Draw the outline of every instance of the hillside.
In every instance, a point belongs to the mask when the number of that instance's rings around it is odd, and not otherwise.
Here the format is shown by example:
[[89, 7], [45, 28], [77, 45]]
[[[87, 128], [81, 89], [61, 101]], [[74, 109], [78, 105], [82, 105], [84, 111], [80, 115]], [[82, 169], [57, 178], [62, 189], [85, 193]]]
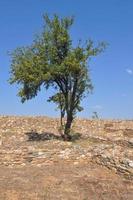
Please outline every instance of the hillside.
[[58, 133], [59, 120], [46, 117], [26, 117], [4, 116], [0, 116], [0, 196], [0, 200], [42, 200], [46, 199], [51, 200], [110, 200], [129, 200], [133, 199], [133, 121], [111, 120], [96, 120], [78, 119], [74, 122], [73, 129], [76, 134], [73, 135], [73, 141], [69, 142], [62, 141]]

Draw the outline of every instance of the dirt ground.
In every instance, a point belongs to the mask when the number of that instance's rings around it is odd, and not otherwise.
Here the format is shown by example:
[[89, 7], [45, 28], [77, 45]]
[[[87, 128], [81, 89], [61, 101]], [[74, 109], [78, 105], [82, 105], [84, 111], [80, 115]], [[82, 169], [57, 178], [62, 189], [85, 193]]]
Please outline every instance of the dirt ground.
[[[56, 120], [45, 118], [32, 118], [10, 117], [1, 117], [0, 120], [1, 142], [0, 149], [0, 200], [132, 200], [133, 198], [133, 139], [133, 121], [128, 122], [118, 121], [86, 121], [81, 120], [76, 122], [75, 126], [82, 136], [71, 142], [64, 142], [58, 137], [57, 131]], [[36, 132], [34, 131], [29, 132], [31, 127], [33, 130], [36, 126]], [[56, 135], [52, 135], [54, 131]], [[51, 130], [53, 126], [55, 129]]]
[[47, 199], [56, 200], [56, 199], [63, 200], [115, 200], [119, 199], [124, 200], [133, 200], [133, 188], [132, 181], [123, 178], [117, 175], [104, 167], [101, 167], [90, 163], [86, 164], [82, 164], [75, 166], [70, 163], [64, 162], [62, 162], [45, 165], [41, 167], [32, 167], [28, 166], [19, 168], [12, 168], [0, 167], [0, 200], [43, 200]]

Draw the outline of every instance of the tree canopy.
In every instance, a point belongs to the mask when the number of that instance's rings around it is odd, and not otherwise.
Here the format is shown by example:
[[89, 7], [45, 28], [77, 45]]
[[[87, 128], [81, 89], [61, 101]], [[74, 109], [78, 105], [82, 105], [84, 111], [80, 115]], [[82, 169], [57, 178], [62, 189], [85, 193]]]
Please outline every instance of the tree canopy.
[[99, 43], [95, 48], [93, 41], [91, 40], [86, 41], [83, 46], [80, 40], [75, 48], [73, 45], [70, 33], [70, 29], [74, 21], [75, 20], [71, 17], [60, 18], [58, 15], [54, 15], [52, 19], [48, 15], [44, 15], [44, 25], [42, 33], [38, 35], [30, 46], [18, 48], [14, 50], [11, 54], [12, 62], [11, 61], [10, 82], [11, 84], [16, 83], [21, 86], [19, 90], [18, 94], [21, 98], [21, 101], [24, 102], [35, 97], [42, 88], [48, 89], [52, 86], [55, 90], [55, 94], [49, 98], [49, 101], [52, 101], [57, 104], [58, 107], [61, 111], [61, 117], [66, 117], [65, 127], [63, 135], [65, 139], [70, 139], [70, 135], [71, 125], [75, 116], [77, 112], [83, 109], [80, 105], [82, 100], [93, 88], [91, 81], [88, 63], [92, 56], [96, 56], [100, 53], [105, 49], [105, 43], [103, 42]]

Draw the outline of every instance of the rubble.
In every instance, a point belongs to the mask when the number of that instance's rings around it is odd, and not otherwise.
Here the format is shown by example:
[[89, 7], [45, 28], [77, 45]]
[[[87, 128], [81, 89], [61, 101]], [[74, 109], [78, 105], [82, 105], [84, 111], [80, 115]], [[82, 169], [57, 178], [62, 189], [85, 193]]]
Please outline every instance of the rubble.
[[50, 161], [55, 162], [63, 159], [76, 165], [80, 164], [80, 162], [95, 162], [100, 165], [105, 166], [110, 169], [115, 171], [123, 175], [128, 175], [131, 179], [133, 175], [133, 121], [111, 120], [96, 120], [78, 119], [74, 122], [73, 129], [75, 132], [81, 134], [81, 138], [74, 142], [64, 142], [60, 137], [58, 133], [59, 120], [46, 117], [30, 117], [0, 116], [0, 130], [1, 134], [0, 141], [0, 165], [11, 166], [16, 166], [34, 165], [39, 166]]

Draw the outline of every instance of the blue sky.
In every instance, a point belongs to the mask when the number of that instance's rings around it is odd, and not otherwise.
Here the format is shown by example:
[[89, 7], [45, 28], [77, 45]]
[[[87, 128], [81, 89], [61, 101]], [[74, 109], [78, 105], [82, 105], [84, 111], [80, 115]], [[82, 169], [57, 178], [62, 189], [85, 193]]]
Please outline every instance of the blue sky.
[[77, 116], [88, 118], [91, 117], [93, 111], [97, 111], [100, 117], [105, 118], [112, 118], [133, 119], [133, 21], [133, 0], [61, 0], [25, 0], [21, 1], [15, 0], [0, 0], [0, 25], [1, 29], [0, 34], [0, 97], [1, 95], [0, 115], [39, 115], [58, 116], [58, 112], [54, 110], [56, 105], [47, 103], [46, 99], [52, 91], [47, 93], [43, 90], [36, 98], [22, 104], [19, 97], [17, 97], [18, 85], [10, 86], [7, 81], [9, 79], [10, 63], [10, 58], [7, 52], [19, 47], [26, 45], [31, 44], [35, 34], [40, 33], [43, 25], [42, 15], [46, 13], [51, 15], [56, 13], [62, 17], [71, 15], [75, 16], [75, 22], [71, 30], [71, 36], [75, 45], [79, 38], [84, 40], [90, 38], [96, 42], [99, 41], [105, 41], [109, 43], [109, 45], [105, 52], [92, 60], [89, 64], [91, 69], [91, 77], [93, 82], [94, 88], [93, 94], [88, 96], [83, 102], [84, 111]]

